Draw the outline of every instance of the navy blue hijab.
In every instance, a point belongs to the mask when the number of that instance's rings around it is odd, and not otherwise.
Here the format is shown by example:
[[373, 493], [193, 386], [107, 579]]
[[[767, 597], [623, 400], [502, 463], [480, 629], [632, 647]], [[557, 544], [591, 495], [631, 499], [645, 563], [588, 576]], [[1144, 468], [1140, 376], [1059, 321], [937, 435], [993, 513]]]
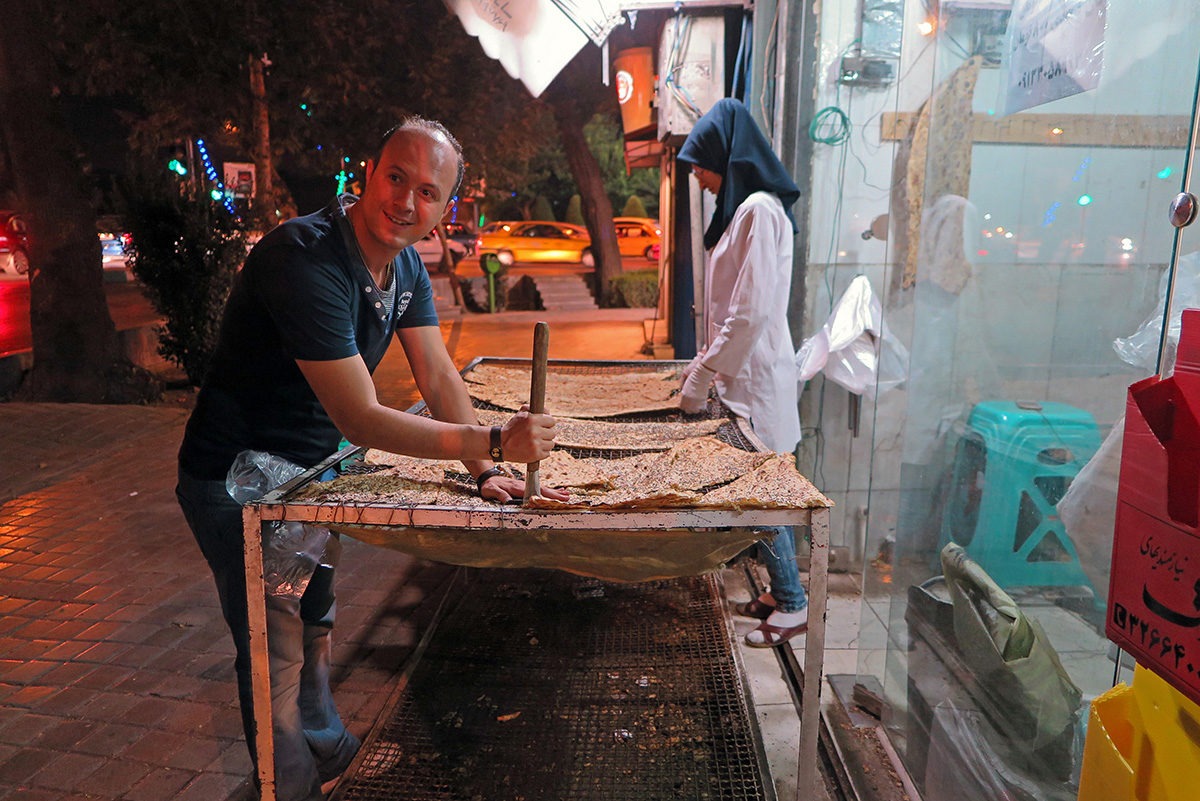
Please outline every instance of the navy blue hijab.
[[757, 191], [771, 192], [779, 197], [795, 233], [797, 228], [791, 208], [800, 195], [799, 189], [775, 154], [744, 104], [736, 99], [723, 98], [699, 119], [679, 151], [676, 159], [722, 175], [722, 184], [716, 198], [716, 208], [703, 238], [706, 250], [714, 247], [729, 225], [737, 209], [749, 195]]

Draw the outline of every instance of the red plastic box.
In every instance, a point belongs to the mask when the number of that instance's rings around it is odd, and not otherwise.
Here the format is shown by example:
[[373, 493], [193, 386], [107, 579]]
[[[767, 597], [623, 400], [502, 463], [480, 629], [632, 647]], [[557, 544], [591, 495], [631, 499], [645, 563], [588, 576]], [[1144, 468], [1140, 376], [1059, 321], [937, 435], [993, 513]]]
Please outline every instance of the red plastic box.
[[1200, 310], [1184, 310], [1174, 375], [1163, 380], [1154, 375], [1129, 387], [1118, 493], [1106, 635], [1134, 655], [1138, 662], [1156, 673], [1193, 701], [1200, 704]]

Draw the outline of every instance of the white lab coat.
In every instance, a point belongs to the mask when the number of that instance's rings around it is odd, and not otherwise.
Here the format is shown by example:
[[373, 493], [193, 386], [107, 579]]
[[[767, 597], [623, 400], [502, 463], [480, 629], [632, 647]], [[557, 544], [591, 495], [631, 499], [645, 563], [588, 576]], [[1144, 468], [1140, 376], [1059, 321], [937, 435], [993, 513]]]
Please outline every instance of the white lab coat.
[[706, 270], [705, 328], [707, 348], [701, 362], [717, 373], [716, 386], [719, 397], [732, 412], [749, 420], [755, 433], [774, 451], [792, 453], [801, 437], [798, 403], [798, 377], [794, 349], [787, 321], [793, 253], [793, 230], [779, 198], [770, 192], [755, 192], [738, 207], [726, 231], [708, 255]]

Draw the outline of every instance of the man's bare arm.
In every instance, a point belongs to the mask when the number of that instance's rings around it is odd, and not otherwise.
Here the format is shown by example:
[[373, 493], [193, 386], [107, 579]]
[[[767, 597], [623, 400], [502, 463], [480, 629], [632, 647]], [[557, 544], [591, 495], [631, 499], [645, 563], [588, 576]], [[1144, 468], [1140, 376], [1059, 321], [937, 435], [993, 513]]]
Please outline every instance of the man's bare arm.
[[[370, 374], [360, 356], [330, 361], [297, 361], [298, 366], [337, 428], [353, 444], [425, 458], [478, 461], [487, 460], [490, 445], [490, 429], [477, 424], [472, 416], [471, 423], [450, 423], [409, 414], [380, 404]], [[518, 431], [515, 436], [506, 431], [504, 446], [513, 462], [542, 459], [554, 447], [548, 426], [536, 426], [529, 419], [522, 425], [511, 426]]]
[[[477, 416], [466, 387], [444, 345], [439, 327], [420, 327], [400, 330], [397, 335], [404, 349], [421, 395], [435, 418], [453, 423], [476, 422]], [[553, 420], [545, 415], [530, 416], [526, 410], [515, 415], [503, 428], [502, 443], [506, 460], [518, 463], [527, 462], [519, 455], [529, 449], [539, 450], [545, 446], [547, 455], [553, 444]], [[485, 496], [504, 501], [524, 494], [524, 482], [497, 475], [485, 484]], [[492, 466], [491, 460], [463, 459], [464, 466], [474, 477]], [[547, 488], [542, 494], [564, 500], [568, 494]]]

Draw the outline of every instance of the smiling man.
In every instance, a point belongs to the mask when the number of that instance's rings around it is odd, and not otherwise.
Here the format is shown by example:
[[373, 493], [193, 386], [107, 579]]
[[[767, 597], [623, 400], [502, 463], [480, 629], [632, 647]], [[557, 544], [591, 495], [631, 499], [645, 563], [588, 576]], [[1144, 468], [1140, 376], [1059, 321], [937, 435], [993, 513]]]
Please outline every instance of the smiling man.
[[[476, 479], [482, 496], [501, 502], [523, 495], [524, 483], [497, 470], [496, 461], [531, 462], [544, 458], [553, 447], [553, 418], [521, 411], [500, 428], [480, 426], [464, 384], [445, 348], [438, 325], [429, 277], [412, 244], [426, 235], [444, 215], [463, 176], [460, 145], [441, 124], [413, 116], [389, 131], [367, 169], [362, 197], [340, 196], [320, 212], [285, 222], [262, 238], [248, 257], [226, 304], [218, 345], [180, 449], [177, 496], [193, 534], [214, 575], [224, 616], [235, 641], [239, 697], [248, 744], [254, 756], [253, 719], [240, 506], [226, 490], [226, 475], [240, 452], [262, 451], [308, 468], [335, 452], [342, 436], [355, 444], [426, 458], [459, 460]], [[314, 801], [323, 797], [320, 786], [343, 773], [360, 744], [341, 722], [329, 688], [330, 635], [334, 619], [333, 567], [320, 566], [301, 597], [267, 596], [267, 610], [278, 801]], [[416, 416], [380, 404], [371, 376], [394, 336], [400, 341], [432, 418]], [[543, 494], [565, 500], [566, 494], [547, 488]]]

